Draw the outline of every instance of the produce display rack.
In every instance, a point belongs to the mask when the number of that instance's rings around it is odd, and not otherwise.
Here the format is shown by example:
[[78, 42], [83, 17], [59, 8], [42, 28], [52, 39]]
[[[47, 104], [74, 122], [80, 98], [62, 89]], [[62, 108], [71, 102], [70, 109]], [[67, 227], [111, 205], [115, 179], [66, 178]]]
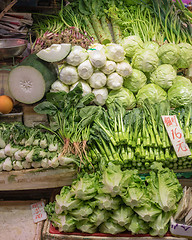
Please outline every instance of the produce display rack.
[[148, 235], [141, 235], [135, 236], [137, 235], [131, 236], [131, 234], [120, 234], [116, 236], [110, 236], [106, 234], [84, 234], [80, 233], [66, 234], [59, 234], [51, 225], [50, 221], [48, 220], [46, 220], [43, 227], [42, 234], [43, 240], [154, 240], [187, 240], [187, 238], [183, 237], [174, 237], [169, 234], [166, 235], [169, 235], [161, 238], [159, 237], [152, 237]]

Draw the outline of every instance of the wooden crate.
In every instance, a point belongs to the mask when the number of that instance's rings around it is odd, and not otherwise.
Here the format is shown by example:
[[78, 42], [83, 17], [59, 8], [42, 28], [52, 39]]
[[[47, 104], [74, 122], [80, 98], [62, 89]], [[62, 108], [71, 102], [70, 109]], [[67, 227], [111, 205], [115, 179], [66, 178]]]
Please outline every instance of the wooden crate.
[[80, 235], [70, 235], [54, 234], [50, 233], [49, 228], [50, 230], [50, 221], [48, 220], [47, 219], [44, 223], [42, 234], [42, 240], [187, 240], [187, 238], [172, 237], [172, 236], [160, 238], [161, 237], [152, 237], [146, 236], [140, 237], [142, 236], [136, 237], [137, 236], [129, 237], [117, 237], [113, 236], [113, 237], [94, 236], [88, 235], [84, 236]]
[[39, 124], [42, 124], [47, 125], [48, 123], [47, 115], [43, 114], [39, 114], [34, 111], [33, 109], [36, 105], [37, 104], [29, 105], [24, 104], [22, 105], [23, 109], [23, 115], [24, 113], [23, 117], [24, 125], [28, 126], [29, 127], [33, 127]]
[[28, 200], [30, 201], [0, 201], [0, 220], [1, 224], [0, 233], [0, 239], [3, 240], [41, 240], [41, 235], [43, 226], [43, 222], [40, 222], [36, 224], [33, 221], [31, 209], [30, 205], [36, 202], [32, 201]]
[[37, 189], [52, 188], [62, 187], [65, 185], [71, 185], [73, 179], [76, 178], [76, 172], [72, 169], [65, 168], [61, 167], [59, 167], [55, 169], [43, 169], [41, 168], [37, 169], [19, 170], [21, 171], [0, 172], [0, 191], [21, 190]]

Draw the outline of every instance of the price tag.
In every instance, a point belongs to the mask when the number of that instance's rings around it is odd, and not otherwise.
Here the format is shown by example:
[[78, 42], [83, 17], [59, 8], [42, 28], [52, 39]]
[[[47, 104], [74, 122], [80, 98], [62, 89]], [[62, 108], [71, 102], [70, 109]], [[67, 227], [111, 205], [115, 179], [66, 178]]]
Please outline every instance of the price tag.
[[36, 223], [41, 221], [47, 219], [47, 215], [44, 209], [45, 205], [43, 201], [42, 201], [35, 203], [31, 205], [32, 214], [34, 223]]
[[170, 139], [172, 143], [177, 156], [178, 157], [183, 157], [191, 155], [190, 149], [189, 148], [185, 141], [183, 132], [182, 131], [179, 125], [178, 120], [176, 116], [177, 115], [170, 115], [166, 116], [161, 116], [168, 134]]

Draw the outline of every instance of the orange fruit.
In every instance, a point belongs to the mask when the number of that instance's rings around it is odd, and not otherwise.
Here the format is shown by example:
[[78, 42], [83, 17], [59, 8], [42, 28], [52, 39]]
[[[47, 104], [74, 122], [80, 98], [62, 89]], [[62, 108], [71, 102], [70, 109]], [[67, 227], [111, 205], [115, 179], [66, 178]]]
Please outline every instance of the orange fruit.
[[1, 95], [0, 98], [0, 112], [4, 114], [7, 114], [11, 112], [13, 108], [13, 102], [11, 98], [9, 96], [5, 95]]

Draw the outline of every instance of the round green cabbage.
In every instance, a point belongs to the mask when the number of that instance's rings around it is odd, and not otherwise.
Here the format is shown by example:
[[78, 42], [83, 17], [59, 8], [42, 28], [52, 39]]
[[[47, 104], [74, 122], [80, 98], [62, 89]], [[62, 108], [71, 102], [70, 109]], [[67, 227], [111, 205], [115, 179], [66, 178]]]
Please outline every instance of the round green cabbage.
[[174, 82], [174, 84], [177, 83], [182, 83], [183, 82], [185, 84], [189, 84], [190, 86], [191, 82], [190, 79], [187, 78], [182, 76], [177, 76]]
[[175, 69], [171, 66], [173, 65], [167, 64], [163, 64], [159, 66], [158, 66], [156, 70], [151, 74], [150, 79], [151, 82], [156, 84], [163, 88], [164, 90], [168, 90], [172, 85], [175, 80], [177, 75]]
[[123, 87], [121, 89], [115, 90], [111, 90], [108, 96], [106, 103], [106, 105], [108, 105], [112, 103], [116, 100], [120, 101], [125, 109], [130, 109], [134, 108], [136, 104], [136, 100], [134, 95], [130, 90]]
[[144, 48], [143, 47], [143, 42], [139, 36], [132, 35], [132, 36], [125, 37], [121, 42], [120, 45], [123, 46], [124, 49], [127, 57], [133, 57], [134, 53], [135, 55], [136, 50]]
[[155, 104], [165, 100], [167, 99], [167, 94], [160, 86], [151, 83], [146, 85], [139, 90], [137, 96], [136, 94], [137, 105], [140, 107], [147, 98], [151, 104]]
[[188, 43], [180, 43], [179, 45], [178, 43], [178, 47], [180, 48], [179, 60], [178, 58], [177, 64], [176, 64], [178, 68], [188, 68], [192, 63], [192, 45]]
[[179, 58], [179, 56], [180, 50], [178, 45], [172, 43], [168, 43], [163, 45], [158, 49], [157, 54], [162, 63], [166, 64], [170, 64], [172, 65], [176, 64]]
[[145, 50], [146, 49], [153, 50], [157, 53], [157, 52], [159, 48], [159, 44], [153, 41], [146, 41], [148, 42], [144, 42], [143, 46]]
[[136, 52], [132, 59], [132, 67], [141, 71], [146, 72], [153, 72], [157, 67], [159, 63], [159, 59], [155, 51], [146, 49], [142, 49], [137, 51]]
[[176, 81], [168, 91], [168, 99], [170, 102], [172, 107], [177, 107], [192, 103], [192, 83], [189, 83], [188, 80], [181, 79], [181, 76], [178, 81]]
[[128, 77], [124, 78], [124, 81], [123, 86], [128, 89], [134, 93], [137, 93], [139, 89], [143, 87], [146, 83], [147, 82], [147, 78], [143, 72], [139, 70], [135, 69], [133, 69], [132, 74]]

